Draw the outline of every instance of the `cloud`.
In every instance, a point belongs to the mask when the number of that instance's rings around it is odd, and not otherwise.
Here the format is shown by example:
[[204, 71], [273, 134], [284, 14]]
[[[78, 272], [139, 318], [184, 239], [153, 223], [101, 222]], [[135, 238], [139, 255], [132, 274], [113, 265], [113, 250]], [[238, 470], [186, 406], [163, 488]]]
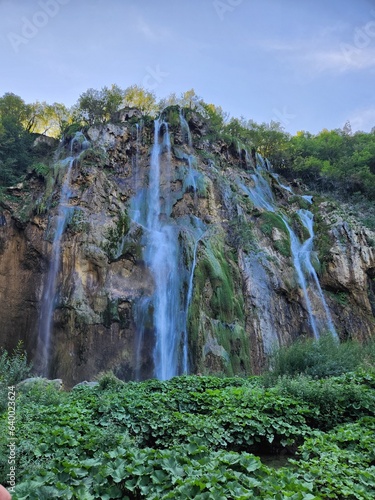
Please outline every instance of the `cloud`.
[[136, 29], [138, 33], [148, 40], [152, 42], [158, 42], [162, 40], [167, 36], [167, 32], [165, 30], [155, 29], [155, 27], [145, 21], [144, 17], [138, 17], [136, 25]]
[[330, 25], [322, 26], [318, 31], [301, 36], [293, 36], [278, 38], [264, 38], [250, 41], [251, 46], [264, 51], [273, 53], [279, 59], [295, 67], [300, 71], [314, 75], [326, 72], [341, 74], [347, 72], [355, 72], [375, 68], [375, 21], [370, 21], [364, 25], [354, 29], [346, 23], [340, 22]]
[[303, 58], [306, 62], [310, 64], [314, 70], [320, 73], [326, 71], [330, 71], [338, 73], [342, 73], [350, 71], [359, 71], [368, 69], [375, 66], [375, 46], [364, 49], [359, 49], [353, 46], [341, 44], [341, 46], [332, 50], [319, 50], [306, 53]]

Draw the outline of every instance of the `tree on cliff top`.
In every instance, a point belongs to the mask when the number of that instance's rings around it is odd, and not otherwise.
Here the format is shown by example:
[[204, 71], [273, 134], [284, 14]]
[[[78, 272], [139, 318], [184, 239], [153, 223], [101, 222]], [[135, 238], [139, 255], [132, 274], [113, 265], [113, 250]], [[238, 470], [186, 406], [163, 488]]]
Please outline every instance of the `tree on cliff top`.
[[110, 88], [104, 86], [100, 91], [92, 88], [80, 95], [77, 105], [77, 119], [84, 121], [89, 125], [92, 125], [98, 123], [104, 123], [109, 120], [112, 114], [118, 110], [123, 100], [124, 93], [118, 86], [113, 84]]
[[143, 115], [147, 115], [154, 116], [159, 110], [159, 106], [157, 105], [155, 93], [149, 91], [138, 85], [132, 85], [125, 90], [124, 94], [123, 103], [126, 106], [139, 108]]

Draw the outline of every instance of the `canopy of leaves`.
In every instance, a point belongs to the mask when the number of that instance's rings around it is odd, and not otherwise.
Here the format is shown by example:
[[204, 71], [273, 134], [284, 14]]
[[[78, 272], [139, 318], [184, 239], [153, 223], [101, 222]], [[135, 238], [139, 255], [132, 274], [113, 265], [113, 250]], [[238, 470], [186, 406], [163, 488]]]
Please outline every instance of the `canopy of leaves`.
[[123, 104], [126, 106], [138, 108], [142, 113], [144, 115], [154, 116], [159, 111], [159, 107], [156, 101], [156, 97], [154, 93], [145, 89], [142, 86], [134, 85], [127, 88], [124, 93]]
[[100, 90], [90, 88], [80, 96], [77, 105], [76, 119], [84, 122], [90, 125], [97, 123], [104, 123], [110, 119], [111, 115], [118, 110], [123, 100], [123, 91], [118, 86], [113, 84], [110, 88], [104, 87]]

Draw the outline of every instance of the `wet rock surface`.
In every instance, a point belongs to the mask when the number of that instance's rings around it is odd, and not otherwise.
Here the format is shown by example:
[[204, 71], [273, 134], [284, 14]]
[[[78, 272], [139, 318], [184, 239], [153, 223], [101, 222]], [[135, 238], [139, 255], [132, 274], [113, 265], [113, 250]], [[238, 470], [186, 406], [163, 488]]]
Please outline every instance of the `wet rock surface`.
[[[205, 123], [195, 114], [188, 121], [192, 136], [192, 148], [186, 141], [178, 126], [170, 128], [171, 150], [160, 148], [160, 220], [165, 221], [178, 232], [179, 257], [176, 272], [184, 274], [180, 291], [182, 303], [186, 300], [190, 271], [196, 254], [187, 324], [189, 354], [189, 371], [203, 373], [248, 374], [261, 371], [266, 355], [275, 344], [286, 344], [301, 335], [312, 335], [309, 317], [290, 253], [288, 234], [280, 221], [271, 219], [267, 207], [257, 207], [239, 185], [254, 189], [254, 159], [222, 143], [204, 145]], [[142, 344], [139, 343], [139, 304], [155, 294], [155, 276], [147, 263], [145, 252], [147, 229], [141, 222], [145, 214], [136, 214], [133, 210], [147, 210], [146, 206], [136, 206], [135, 201], [149, 184], [153, 134], [153, 124], [144, 127], [142, 132], [127, 120], [140, 118], [129, 109], [128, 116], [118, 116], [118, 123], [89, 128], [87, 135], [92, 145], [72, 169], [70, 214], [61, 242], [61, 261], [56, 290], [51, 351], [51, 377], [62, 378], [68, 387], [82, 380], [92, 380], [97, 373], [113, 369], [117, 376], [126, 379], [151, 377], [154, 373], [155, 329], [152, 300], [149, 305], [149, 318], [143, 321]], [[21, 338], [32, 358], [36, 350], [40, 304], [51, 258], [51, 236], [56, 218], [61, 176], [56, 178], [53, 195], [45, 212], [40, 214], [35, 208], [36, 201], [44, 196], [45, 186], [35, 178], [27, 216], [19, 215], [25, 205], [17, 200], [2, 206], [0, 224], [0, 293], [6, 304], [0, 316], [0, 344], [11, 350]], [[324, 220], [328, 244], [324, 267], [316, 258], [319, 279], [338, 335], [341, 339], [352, 338], [366, 339], [375, 334], [374, 312], [375, 238], [373, 233], [340, 217], [333, 219], [331, 212], [313, 202], [314, 214], [319, 213]], [[294, 201], [298, 186], [290, 192], [265, 171], [261, 175], [271, 190], [281, 214], [289, 220], [299, 238], [306, 238], [306, 231], [294, 215], [299, 208]], [[319, 318], [319, 303], [312, 302], [314, 313]], [[19, 188], [21, 198], [27, 199], [24, 186]], [[205, 230], [197, 232], [197, 219]]]

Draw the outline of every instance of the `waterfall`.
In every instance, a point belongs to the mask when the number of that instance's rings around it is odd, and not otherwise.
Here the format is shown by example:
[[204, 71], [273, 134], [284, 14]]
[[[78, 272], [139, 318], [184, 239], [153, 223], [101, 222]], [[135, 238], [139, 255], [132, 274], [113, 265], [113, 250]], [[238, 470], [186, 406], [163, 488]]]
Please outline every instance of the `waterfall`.
[[[313, 295], [317, 296], [321, 305], [323, 306], [324, 314], [324, 318], [312, 321], [313, 316], [312, 311], [308, 313], [311, 319], [315, 337], [319, 338], [319, 332], [326, 330], [330, 332], [333, 336], [338, 337], [322, 290], [320, 284], [316, 271], [311, 262], [311, 255], [313, 244], [314, 235], [313, 224], [313, 214], [308, 210], [300, 209], [297, 213], [304, 227], [308, 230], [309, 238], [301, 245], [295, 244], [294, 249], [292, 252], [295, 263], [299, 268], [303, 267], [306, 275], [309, 280]], [[291, 228], [287, 225], [289, 232]]]
[[265, 210], [273, 212], [275, 211], [275, 202], [273, 194], [270, 186], [261, 174], [261, 169], [257, 168], [255, 173], [250, 176], [255, 186], [247, 186], [243, 183], [239, 181], [238, 182], [239, 187], [247, 194], [256, 207]]
[[[53, 329], [53, 318], [56, 299], [57, 277], [60, 269], [61, 247], [61, 241], [68, 217], [69, 213], [69, 200], [72, 194], [70, 186], [71, 180], [71, 174], [74, 162], [82, 150], [87, 149], [89, 142], [81, 132], [77, 132], [71, 141], [70, 146], [70, 153], [72, 154], [60, 162], [63, 167], [67, 166], [65, 175], [61, 190], [60, 198], [57, 213], [57, 218], [52, 244], [51, 259], [46, 281], [44, 285], [40, 308], [36, 357], [40, 374], [44, 376], [49, 376], [50, 363], [51, 337]], [[75, 148], [79, 151], [75, 155]]]
[[65, 160], [68, 166], [61, 192], [60, 200], [58, 209], [57, 222], [53, 239], [52, 246], [50, 265], [42, 296], [40, 313], [39, 318], [39, 323], [37, 347], [37, 359], [40, 364], [40, 369], [41, 375], [48, 376], [49, 374], [50, 348], [53, 316], [55, 304], [56, 283], [60, 265], [61, 241], [69, 210], [68, 202], [71, 195], [70, 188], [70, 184], [71, 172], [74, 161], [74, 157], [70, 157]]
[[[148, 187], [136, 193], [131, 204], [132, 220], [143, 228], [144, 233], [143, 242], [144, 247], [143, 256], [146, 265], [153, 277], [154, 289], [152, 296], [140, 298], [135, 306], [135, 319], [137, 326], [135, 377], [139, 380], [142, 375], [141, 370], [143, 346], [147, 340], [146, 336], [154, 335], [153, 359], [154, 363], [154, 376], [161, 380], [165, 380], [179, 374], [188, 372], [188, 349], [187, 316], [193, 290], [193, 278], [196, 262], [196, 253], [201, 232], [193, 227], [190, 221], [179, 221], [170, 217], [173, 200], [170, 187], [170, 164], [171, 146], [168, 125], [158, 119], [154, 122], [154, 141], [151, 153]], [[193, 250], [192, 263], [188, 270], [183, 258], [183, 249], [180, 242], [182, 232], [193, 233], [195, 244]], [[161, 171], [161, 160], [164, 156], [163, 171]]]
[[160, 193], [160, 156], [163, 144], [165, 144], [169, 155], [170, 141], [168, 130], [165, 126], [165, 133], [162, 143], [159, 138], [160, 132], [160, 121], [155, 119], [154, 132], [154, 144], [152, 149], [148, 195], [148, 206], [147, 225], [150, 240], [146, 253], [146, 260], [151, 270], [155, 281], [154, 304], [154, 312], [153, 316], [156, 339], [153, 357], [154, 357], [155, 375], [158, 379], [165, 380], [178, 374], [178, 353], [181, 331], [179, 327], [180, 305], [180, 282], [178, 270], [178, 229], [171, 224], [162, 223], [160, 219], [161, 214]]
[[[337, 334], [316, 272], [312, 263], [312, 253], [314, 236], [313, 225], [313, 214], [307, 210], [300, 209], [297, 213], [302, 224], [307, 229], [309, 236], [306, 241], [301, 243], [298, 237], [293, 230], [289, 223], [288, 219], [283, 213], [278, 212], [287, 229], [290, 237], [292, 259], [299, 285], [302, 291], [307, 311], [312, 332], [315, 338], [319, 338], [320, 334], [329, 331], [333, 336], [337, 338]], [[248, 186], [238, 180], [239, 187], [246, 193], [257, 208], [272, 212], [277, 212], [278, 208], [270, 185], [263, 176], [262, 172], [271, 170], [269, 164], [259, 155], [257, 155], [257, 166], [254, 173], [250, 176], [255, 186]], [[281, 183], [277, 174], [271, 174], [274, 179], [278, 182], [279, 186], [288, 192], [293, 193], [291, 188]], [[309, 195], [301, 197], [307, 202], [312, 203], [312, 199]]]
[[183, 142], [187, 143], [190, 148], [192, 147], [192, 138], [189, 126], [183, 114], [181, 109], [179, 115], [180, 120], [181, 132], [182, 132]]

